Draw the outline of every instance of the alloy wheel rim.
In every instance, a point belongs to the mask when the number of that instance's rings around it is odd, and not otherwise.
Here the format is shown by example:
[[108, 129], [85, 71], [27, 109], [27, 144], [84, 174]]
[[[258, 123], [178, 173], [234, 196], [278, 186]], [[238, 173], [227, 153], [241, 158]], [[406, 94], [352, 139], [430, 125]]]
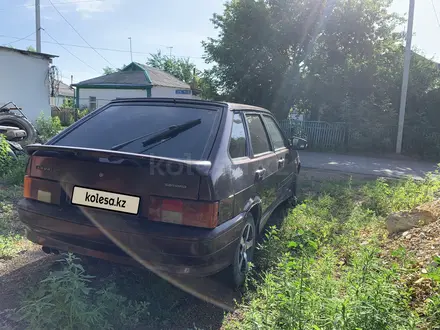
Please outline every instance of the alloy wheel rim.
[[248, 271], [249, 265], [249, 259], [248, 261], [249, 255], [249, 250], [253, 247], [254, 243], [254, 232], [253, 228], [250, 224], [246, 224], [242, 232], [239, 245], [238, 267], [241, 273], [245, 273]]

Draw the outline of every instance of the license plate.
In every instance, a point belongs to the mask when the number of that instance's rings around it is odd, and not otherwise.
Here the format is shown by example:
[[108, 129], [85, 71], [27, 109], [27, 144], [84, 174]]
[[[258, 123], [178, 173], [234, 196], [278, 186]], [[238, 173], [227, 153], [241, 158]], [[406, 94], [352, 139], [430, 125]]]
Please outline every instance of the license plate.
[[74, 187], [72, 197], [72, 204], [77, 205], [86, 206], [96, 208], [103, 209], [131, 214], [137, 214], [139, 207], [140, 197], [133, 196], [98, 190], [80, 187]]

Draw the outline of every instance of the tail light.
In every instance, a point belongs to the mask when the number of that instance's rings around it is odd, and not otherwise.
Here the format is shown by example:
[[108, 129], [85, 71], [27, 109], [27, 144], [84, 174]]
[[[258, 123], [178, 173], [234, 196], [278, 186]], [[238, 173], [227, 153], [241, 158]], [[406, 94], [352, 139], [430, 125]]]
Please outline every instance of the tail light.
[[157, 197], [150, 197], [149, 215], [149, 219], [155, 221], [165, 222], [191, 226], [209, 228], [216, 228], [218, 221], [218, 202], [199, 202], [174, 199], [165, 199]]
[[51, 181], [34, 178], [29, 176], [30, 175], [25, 175], [24, 180], [24, 185], [23, 196], [26, 198], [32, 199], [47, 203], [56, 204], [60, 204], [61, 188], [59, 183]]

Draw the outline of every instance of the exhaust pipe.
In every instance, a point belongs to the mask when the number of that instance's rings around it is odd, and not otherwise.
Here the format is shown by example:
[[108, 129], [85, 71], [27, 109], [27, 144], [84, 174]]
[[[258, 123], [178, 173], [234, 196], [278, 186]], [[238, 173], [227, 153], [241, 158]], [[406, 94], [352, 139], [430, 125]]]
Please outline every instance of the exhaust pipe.
[[57, 255], [59, 254], [59, 250], [55, 249], [45, 246], [43, 246], [42, 249], [43, 252], [47, 254], [53, 254]]

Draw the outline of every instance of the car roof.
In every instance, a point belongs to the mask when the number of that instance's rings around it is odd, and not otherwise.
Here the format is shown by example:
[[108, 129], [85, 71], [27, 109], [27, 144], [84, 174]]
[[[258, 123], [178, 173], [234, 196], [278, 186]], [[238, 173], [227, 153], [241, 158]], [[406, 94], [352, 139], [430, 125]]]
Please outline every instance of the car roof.
[[228, 105], [228, 109], [232, 111], [256, 111], [270, 113], [268, 110], [261, 107], [244, 104], [235, 103], [231, 103], [227, 102], [226, 104]]
[[271, 114], [268, 110], [260, 107], [251, 105], [227, 102], [202, 100], [182, 98], [118, 98], [111, 101], [112, 102], [144, 102], [170, 102], [191, 104], [210, 105], [219, 105], [225, 107], [231, 111], [257, 111]]

